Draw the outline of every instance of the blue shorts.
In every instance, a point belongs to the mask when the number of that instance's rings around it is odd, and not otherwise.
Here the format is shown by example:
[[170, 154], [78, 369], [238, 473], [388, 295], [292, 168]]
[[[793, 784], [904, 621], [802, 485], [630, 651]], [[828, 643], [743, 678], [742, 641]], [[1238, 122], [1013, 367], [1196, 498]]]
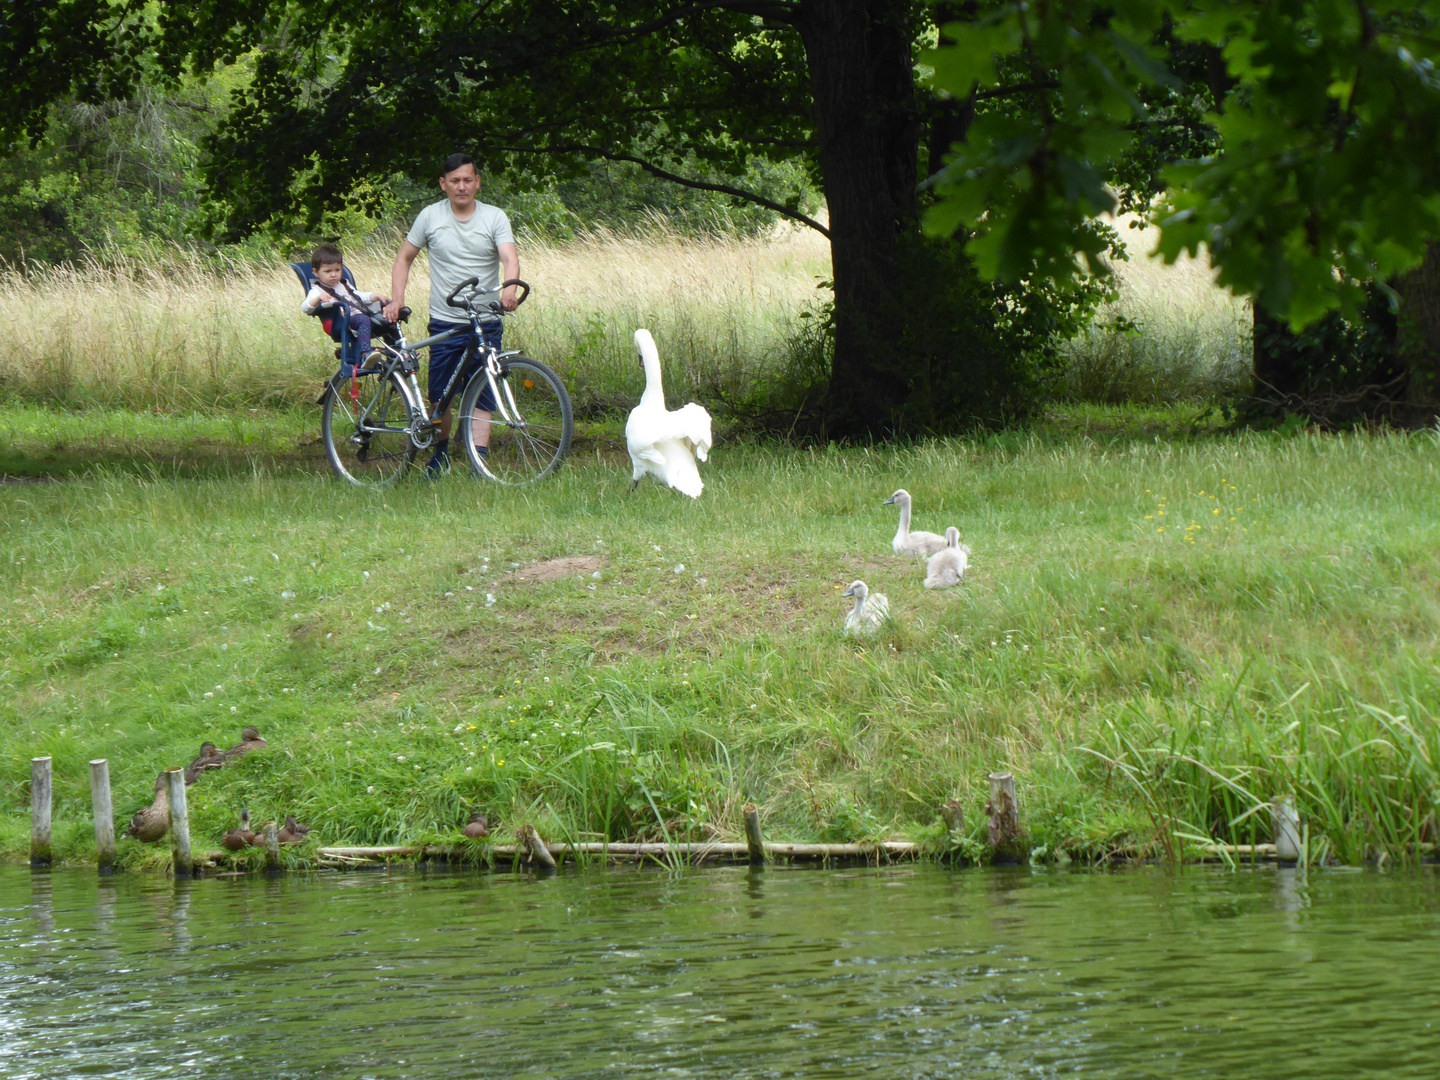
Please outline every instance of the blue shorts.
[[[429, 347], [428, 397], [433, 408], [438, 402], [457, 365], [461, 362], [473, 336], [467, 333]], [[499, 320], [480, 323], [483, 343], [486, 347], [501, 348], [503, 327]], [[431, 319], [426, 330], [431, 336], [455, 329], [462, 324]], [[476, 407], [486, 411], [495, 411], [495, 402], [487, 385], [481, 395]], [[451, 398], [459, 396], [473, 372], [466, 370], [456, 382]]]

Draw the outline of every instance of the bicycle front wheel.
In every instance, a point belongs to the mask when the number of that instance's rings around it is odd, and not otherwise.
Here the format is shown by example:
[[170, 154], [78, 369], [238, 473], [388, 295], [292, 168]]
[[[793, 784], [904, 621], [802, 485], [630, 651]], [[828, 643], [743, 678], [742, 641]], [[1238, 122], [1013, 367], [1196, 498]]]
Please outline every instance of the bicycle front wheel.
[[490, 385], [483, 368], [467, 385], [459, 406], [458, 433], [471, 469], [478, 477], [509, 485], [531, 483], [552, 474], [569, 449], [573, 435], [573, 416], [569, 397], [559, 377], [546, 365], [530, 358], [516, 356], [503, 361], [503, 372], [495, 379], [500, 401], [491, 400]]
[[332, 383], [324, 399], [322, 418], [323, 443], [332, 469], [339, 478], [359, 486], [380, 486], [396, 482], [415, 458], [418, 451], [411, 439], [412, 407], [398, 374], [393, 374], [379, 382], [366, 378], [359, 380], [358, 394], [352, 398], [352, 384], [347, 380]]

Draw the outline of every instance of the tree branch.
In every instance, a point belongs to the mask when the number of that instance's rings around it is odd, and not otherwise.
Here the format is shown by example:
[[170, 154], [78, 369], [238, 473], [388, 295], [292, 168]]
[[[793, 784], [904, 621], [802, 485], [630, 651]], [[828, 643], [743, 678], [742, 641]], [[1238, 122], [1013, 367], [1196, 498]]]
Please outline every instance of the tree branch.
[[500, 151], [508, 153], [588, 154], [608, 160], [633, 163], [656, 177], [685, 187], [730, 195], [769, 209], [785, 217], [808, 226], [829, 239], [831, 235], [826, 227], [807, 215], [750, 191], [731, 186], [692, 179], [680, 176], [635, 156], [611, 152], [596, 147], [576, 145], [541, 147], [495, 147]]

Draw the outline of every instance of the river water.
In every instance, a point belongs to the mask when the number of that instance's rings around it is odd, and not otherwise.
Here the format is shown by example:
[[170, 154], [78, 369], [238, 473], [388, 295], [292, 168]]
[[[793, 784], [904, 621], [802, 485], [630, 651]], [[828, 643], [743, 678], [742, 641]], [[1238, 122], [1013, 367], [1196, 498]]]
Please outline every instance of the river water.
[[588, 870], [543, 877], [413, 871], [172, 880], [138, 873], [101, 881], [88, 872], [0, 869], [0, 1075], [9, 1080], [43, 1077], [367, 1078], [634, 1077], [1155, 1077], [1276, 1078], [1436, 1077], [1440, 1070], [1440, 879], [1433, 873], [1248, 870], [960, 870], [926, 866], [883, 869]]

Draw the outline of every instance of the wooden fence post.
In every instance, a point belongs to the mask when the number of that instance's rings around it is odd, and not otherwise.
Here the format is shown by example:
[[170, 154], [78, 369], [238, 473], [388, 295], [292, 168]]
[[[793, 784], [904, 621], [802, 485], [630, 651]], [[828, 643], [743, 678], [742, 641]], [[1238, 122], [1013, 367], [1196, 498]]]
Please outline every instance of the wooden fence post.
[[183, 768], [173, 767], [165, 770], [170, 827], [172, 842], [173, 869], [176, 876], [192, 875], [194, 867], [188, 828], [188, 817]]
[[32, 758], [31, 800], [32, 804], [32, 837], [30, 862], [32, 867], [48, 866], [52, 860], [51, 825], [52, 799], [52, 760], [49, 756]]
[[96, 839], [98, 869], [102, 874], [113, 871], [116, 854], [116, 842], [107, 759], [97, 759], [90, 762], [93, 819]]
[[1284, 796], [1271, 801], [1272, 829], [1276, 851], [1276, 856], [1279, 861], [1295, 862], [1301, 858], [1303, 848], [1300, 837], [1300, 819], [1292, 796]]
[[985, 810], [989, 818], [989, 841], [995, 860], [1000, 862], [1023, 861], [1024, 850], [1021, 841], [1023, 834], [1018, 811], [1018, 803], [1013, 775], [1009, 772], [989, 773], [990, 798]]
[[765, 861], [765, 850], [758, 807], [753, 803], [747, 803], [743, 810], [744, 827], [749, 860], [752, 865], [762, 865]]
[[280, 851], [277, 826], [273, 820], [265, 824], [263, 831], [265, 855], [265, 863], [267, 871], [278, 871], [280, 864]]

